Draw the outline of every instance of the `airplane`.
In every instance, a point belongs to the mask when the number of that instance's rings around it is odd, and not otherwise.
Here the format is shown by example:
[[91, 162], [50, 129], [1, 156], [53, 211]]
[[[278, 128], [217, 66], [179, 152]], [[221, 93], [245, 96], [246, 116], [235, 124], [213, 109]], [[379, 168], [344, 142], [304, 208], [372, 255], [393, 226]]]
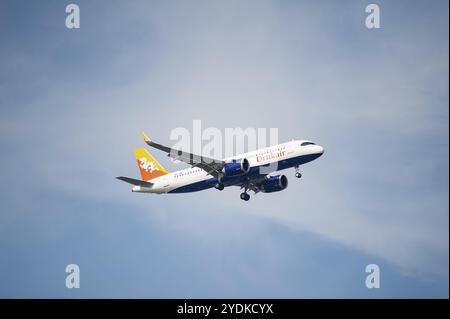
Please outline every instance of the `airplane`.
[[145, 132], [140, 132], [147, 146], [166, 152], [168, 156], [191, 165], [192, 167], [171, 173], [160, 165], [145, 148], [136, 149], [135, 154], [141, 174], [141, 180], [120, 176], [115, 178], [133, 185], [132, 192], [164, 194], [193, 192], [214, 188], [220, 191], [229, 186], [238, 186], [244, 190], [240, 195], [241, 200], [247, 201], [251, 198], [247, 191], [267, 193], [277, 192], [286, 189], [289, 181], [285, 175], [272, 175], [277, 171], [293, 167], [297, 178], [303, 177], [299, 170], [299, 166], [317, 159], [324, 153], [324, 148], [308, 140], [294, 140], [243, 154], [219, 160], [186, 152], [159, 144], [149, 139]]

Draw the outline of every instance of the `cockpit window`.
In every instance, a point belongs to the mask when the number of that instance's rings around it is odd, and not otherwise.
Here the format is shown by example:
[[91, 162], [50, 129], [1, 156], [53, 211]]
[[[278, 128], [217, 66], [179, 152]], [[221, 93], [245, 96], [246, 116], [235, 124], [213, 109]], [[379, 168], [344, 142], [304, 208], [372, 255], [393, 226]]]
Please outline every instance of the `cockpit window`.
[[315, 143], [311, 142], [304, 142], [300, 145], [302, 146], [311, 145], [315, 145]]

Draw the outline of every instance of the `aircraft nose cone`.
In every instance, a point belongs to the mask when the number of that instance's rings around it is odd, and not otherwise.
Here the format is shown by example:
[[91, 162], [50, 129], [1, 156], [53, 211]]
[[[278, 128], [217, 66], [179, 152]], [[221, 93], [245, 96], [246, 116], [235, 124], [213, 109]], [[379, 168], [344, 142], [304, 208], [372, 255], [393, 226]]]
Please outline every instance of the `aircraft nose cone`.
[[324, 152], [324, 148], [323, 147], [318, 145], [317, 148], [318, 146], [318, 151], [317, 152], [319, 155], [320, 157]]

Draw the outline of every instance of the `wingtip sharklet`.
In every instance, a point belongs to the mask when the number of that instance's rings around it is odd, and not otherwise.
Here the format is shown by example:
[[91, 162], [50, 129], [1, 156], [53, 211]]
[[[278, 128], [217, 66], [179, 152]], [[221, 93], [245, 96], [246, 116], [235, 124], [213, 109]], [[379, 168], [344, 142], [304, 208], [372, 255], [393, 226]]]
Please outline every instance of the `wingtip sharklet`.
[[142, 137], [146, 143], [150, 143], [151, 141], [146, 134], [142, 131], [140, 133]]

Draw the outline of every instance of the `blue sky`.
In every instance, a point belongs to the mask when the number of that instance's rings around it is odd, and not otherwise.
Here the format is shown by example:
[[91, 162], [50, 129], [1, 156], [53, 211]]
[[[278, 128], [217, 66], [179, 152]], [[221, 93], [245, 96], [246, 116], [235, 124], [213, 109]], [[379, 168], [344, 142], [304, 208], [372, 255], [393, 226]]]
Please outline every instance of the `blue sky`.
[[[0, 1], [0, 145], [2, 149], [0, 197], [0, 297], [266, 297], [311, 298], [448, 297], [448, 99], [448, 1], [380, 1], [381, 29], [369, 30], [364, 26], [366, 1], [246, 1], [107, 1], [77, 1], [81, 11], [81, 29], [71, 31], [64, 27], [66, 1]], [[142, 129], [158, 141], [169, 143], [169, 132], [176, 127], [191, 128], [193, 119], [201, 119], [204, 127], [278, 127], [280, 140], [302, 138], [314, 140], [325, 147], [325, 156], [302, 168], [303, 180], [294, 180], [293, 171], [285, 172], [291, 182], [285, 192], [257, 195], [244, 205], [237, 189], [168, 196], [150, 196], [130, 193], [129, 186], [114, 179], [118, 175], [138, 177], [132, 149], [144, 146], [137, 132]], [[65, 265], [75, 263], [81, 267], [81, 289], [65, 289]], [[365, 265], [375, 263], [381, 267], [381, 289], [365, 288]], [[154, 154], [170, 171], [186, 167], [167, 160], [163, 154]]]

